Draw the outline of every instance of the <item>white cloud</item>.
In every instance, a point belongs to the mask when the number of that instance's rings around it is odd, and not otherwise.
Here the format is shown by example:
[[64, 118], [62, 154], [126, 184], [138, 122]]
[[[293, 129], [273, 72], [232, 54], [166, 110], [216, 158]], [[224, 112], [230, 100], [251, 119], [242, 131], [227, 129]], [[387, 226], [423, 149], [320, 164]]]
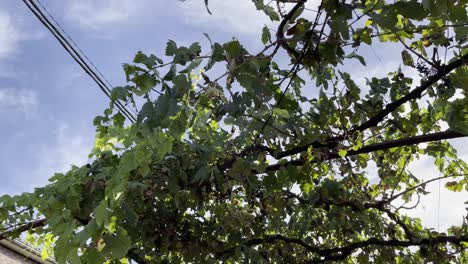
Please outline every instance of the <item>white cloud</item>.
[[168, 14], [186, 24], [194, 24], [217, 27], [230, 31], [238, 31], [244, 33], [257, 32], [258, 28], [267, 22], [267, 18], [258, 12], [250, 0], [236, 0], [210, 1], [210, 8], [213, 13], [212, 17], [208, 14], [202, 1], [172, 1], [170, 4], [165, 1], [152, 1], [142, 0], [138, 1], [126, 0], [119, 0], [105, 1], [91, 0], [75, 1], [69, 0], [66, 7], [65, 16], [71, 21], [77, 23], [85, 30], [98, 31], [102, 32], [116, 26], [120, 23], [137, 20], [141, 21], [150, 17], [154, 19]]
[[[127, 0], [112, 0], [108, 1], [88, 0], [77, 1], [73, 0], [68, 0], [65, 9], [65, 16], [71, 21], [79, 24], [84, 30], [98, 31], [102, 33], [109, 34], [108, 30], [113, 30], [120, 24], [132, 21], [142, 22], [151, 17], [153, 24], [155, 19], [159, 19], [157, 26], [168, 26], [163, 23], [168, 23], [168, 18], [175, 19], [187, 25], [197, 25], [220, 29], [226, 32], [245, 34], [259, 33], [264, 24], [272, 24], [266, 15], [256, 9], [251, 0], [210, 0], [209, 5], [212, 15], [208, 15], [203, 1], [199, 0], [184, 1], [178, 0], [166, 1], [168, 0], [141, 0], [137, 1]], [[316, 9], [320, 0], [311, 0], [306, 4], [308, 9]]]
[[257, 10], [251, 0], [223, 0], [209, 1], [209, 7], [213, 15], [209, 15], [206, 11], [204, 6], [201, 1], [189, 1], [180, 5], [183, 16], [184, 22], [188, 24], [197, 24], [207, 26], [216, 27], [232, 33], [258, 33], [264, 24], [268, 24], [268, 18]]
[[14, 111], [29, 115], [35, 113], [38, 108], [39, 104], [39, 100], [36, 93], [34, 91], [26, 89], [0, 89], [0, 112], [13, 110]]
[[[402, 211], [409, 216], [416, 217], [421, 219], [423, 226], [433, 228], [442, 232], [448, 230], [446, 229], [453, 225], [461, 225], [464, 217], [467, 217], [466, 205], [464, 204], [467, 200], [467, 192], [463, 190], [462, 192], [454, 192], [450, 191], [445, 188], [445, 183], [453, 179], [430, 182], [426, 187], [426, 191], [431, 193], [421, 197], [419, 205], [416, 209], [406, 211]], [[410, 164], [410, 169], [414, 174], [415, 176], [424, 181], [431, 180], [429, 179], [440, 177], [440, 174], [434, 164], [434, 158], [424, 157], [419, 160]], [[463, 160], [467, 160], [468, 155], [459, 155]], [[409, 205], [416, 203], [417, 199], [415, 196], [414, 199]]]
[[88, 143], [83, 136], [79, 133], [73, 133], [70, 129], [68, 125], [64, 124], [60, 124], [55, 132], [56, 136], [56, 144], [51, 148], [44, 147], [43, 151], [50, 154], [45, 163], [51, 166], [54, 170], [61, 171], [65, 171], [69, 169], [72, 164], [81, 165], [88, 160], [88, 155], [91, 149], [92, 145], [88, 145]]
[[[254, 3], [250, 0], [213, 0], [209, 2], [209, 7], [213, 15], [208, 15], [202, 2], [203, 1], [188, 1], [180, 5], [183, 15], [185, 23], [190, 24], [196, 23], [201, 25], [219, 28], [232, 33], [249, 34], [258, 34], [264, 25], [272, 25], [272, 23], [266, 15], [261, 11], [256, 10]], [[309, 9], [316, 9], [320, 0], [313, 0], [306, 3], [306, 7]], [[289, 9], [292, 5], [288, 5]]]
[[31, 182], [30, 188], [43, 186], [49, 178], [53, 176], [54, 173], [63, 173], [69, 170], [72, 165], [82, 166], [88, 161], [88, 155], [92, 147], [93, 137], [81, 131], [78, 132], [73, 130], [65, 123], [62, 123], [57, 126], [53, 132], [55, 136], [54, 141], [50, 144], [45, 145], [45, 144], [39, 146], [37, 151], [38, 159], [37, 167], [30, 171], [34, 171], [37, 175], [34, 182]]
[[5, 63], [0, 62], [0, 78], [15, 78], [23, 74], [24, 76], [24, 71], [22, 70], [16, 69], [13, 65]]
[[0, 59], [8, 57], [16, 52], [16, 48], [19, 41], [23, 38], [18, 30], [13, 23], [11, 18], [9, 14], [4, 12], [0, 12]]
[[83, 0], [79, 1], [71, 0], [66, 3], [65, 16], [70, 20], [79, 24], [84, 29], [96, 31], [100, 31], [107, 27], [111, 26], [115, 27], [119, 23], [124, 22], [129, 20], [129, 18], [135, 15], [139, 9], [143, 7], [142, 3], [147, 5], [147, 1], [117, 0], [106, 1], [90, 0]]
[[0, 59], [4, 59], [9, 58], [13, 56], [19, 52], [18, 46], [22, 41], [38, 39], [44, 37], [44, 32], [40, 31], [32, 30], [25, 28], [25, 22], [22, 16], [15, 15], [11, 15], [15, 12], [6, 12], [0, 9]]
[[76, 88], [77, 87], [72, 87], [77, 84], [78, 81], [83, 79], [84, 78], [88, 77], [84, 71], [77, 65], [73, 65], [71, 66], [62, 68], [56, 83], [60, 84], [60, 88], [64, 90], [67, 90]]

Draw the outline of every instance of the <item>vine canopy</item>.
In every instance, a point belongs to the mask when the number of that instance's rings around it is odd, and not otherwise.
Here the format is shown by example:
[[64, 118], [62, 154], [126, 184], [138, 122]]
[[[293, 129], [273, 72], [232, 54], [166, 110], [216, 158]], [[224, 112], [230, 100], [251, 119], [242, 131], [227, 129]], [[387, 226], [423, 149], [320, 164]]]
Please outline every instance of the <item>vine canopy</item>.
[[[132, 62], [123, 65], [127, 83], [112, 90], [112, 101], [102, 115], [95, 118], [96, 140], [90, 155], [93, 162], [82, 167], [74, 166], [67, 172], [55, 174], [48, 185], [20, 195], [0, 197], [0, 238], [16, 238], [27, 232], [26, 241], [42, 246], [43, 257], [54, 256], [58, 263], [221, 263], [253, 262], [258, 263], [468, 263], [468, 221], [466, 216], [460, 224], [440, 232], [422, 225], [421, 219], [409, 217], [406, 213], [418, 207], [420, 197], [433, 194], [425, 189], [429, 183], [443, 180], [447, 189], [457, 192], [468, 192], [468, 167], [448, 140], [468, 136], [468, 29], [467, 0], [319, 0], [252, 0], [252, 7], [270, 20], [267, 26], [258, 25], [260, 49], [251, 50], [237, 39], [219, 44], [207, 34], [199, 41], [185, 47], [170, 39], [165, 50], [154, 55], [138, 51]], [[395, 53], [400, 66], [381, 76], [372, 76], [371, 63], [375, 56], [371, 50], [377, 46]], [[409, 169], [410, 163], [422, 158], [434, 161], [436, 179]], [[136, 122], [131, 122], [114, 106], [118, 100], [136, 114]], [[358, 80], [355, 69], [363, 68], [366, 81]], [[223, 12], [209, 7], [209, 1], [204, 0], [208, 13]]]

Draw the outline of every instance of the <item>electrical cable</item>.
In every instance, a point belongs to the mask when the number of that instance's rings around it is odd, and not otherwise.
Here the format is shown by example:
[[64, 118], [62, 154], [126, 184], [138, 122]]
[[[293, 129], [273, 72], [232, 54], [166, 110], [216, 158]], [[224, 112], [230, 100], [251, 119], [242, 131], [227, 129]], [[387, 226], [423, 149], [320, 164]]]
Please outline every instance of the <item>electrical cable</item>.
[[[113, 100], [111, 96], [111, 90], [102, 79], [93, 70], [83, 58], [83, 57], [58, 30], [50, 21], [33, 1], [34, 0], [23, 0], [23, 2], [28, 8], [38, 19], [52, 34], [59, 42], [61, 45], [69, 54], [80, 66], [96, 83], [102, 91], [118, 108], [126, 118], [132, 122], [136, 121], [135, 117], [129, 112], [121, 102], [117, 100]], [[91, 64], [97, 69], [97, 67], [86, 57]], [[81, 53], [85, 56], [82, 50], [80, 49]], [[72, 42], [77, 46], [76, 43]], [[49, 14], [51, 13], [45, 11]], [[67, 34], [70, 39], [69, 35]], [[45, 8], [41, 5], [45, 9]]]
[[68, 39], [76, 48], [96, 71], [103, 80], [111, 87], [113, 87], [113, 86], [109, 81], [95, 65], [92, 61], [73, 39], [65, 30], [61, 25], [47, 9], [39, 0], [36, 0], [37, 2], [41, 7], [47, 14], [58, 27]]

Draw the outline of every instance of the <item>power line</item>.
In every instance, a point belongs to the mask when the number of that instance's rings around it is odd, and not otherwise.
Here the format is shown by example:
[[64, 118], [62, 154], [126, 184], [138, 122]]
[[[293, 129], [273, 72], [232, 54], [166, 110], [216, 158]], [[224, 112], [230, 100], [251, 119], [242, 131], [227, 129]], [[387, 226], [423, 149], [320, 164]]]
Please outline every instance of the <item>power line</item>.
[[75, 42], [71, 37], [54, 17], [39, 0], [36, 0], [37, 2], [41, 7], [47, 14], [58, 27], [65, 35], [68, 39], [77, 49], [91, 65], [97, 72], [106, 82], [110, 87], [114, 87], [113, 86], [105, 77], [101, 72], [94, 64], [91, 60], [82, 50]]
[[[125, 107], [120, 101], [116, 100], [112, 100], [111, 95], [111, 90], [102, 79], [106, 80], [102, 74], [87, 56], [71, 38], [54, 18], [50, 14], [45, 7], [41, 5], [43, 8], [68, 37], [72, 42], [74, 46], [69, 43], [58, 30], [53, 23], [52, 24], [40, 9], [34, 2], [33, 0], [29, 0], [29, 2], [32, 6], [29, 5], [23, 0], [28, 7], [44, 25], [56, 38], [65, 49], [72, 57], [98, 85], [100, 88], [111, 101], [114, 102], [121, 112], [132, 122], [136, 120], [133, 116]], [[99, 77], [96, 73], [88, 64], [88, 62], [100, 73], [102, 77]], [[87, 62], [82, 58], [84, 57], [89, 61]], [[81, 54], [75, 49], [77, 48], [81, 53]], [[108, 81], [106, 82], [112, 87]], [[32, 7], [36, 11], [32, 10]]]
[[37, 2], [46, 13], [64, 34], [68, 39], [76, 48], [83, 56], [100, 76], [110, 87], [114, 87], [113, 86], [97, 67], [95, 65], [91, 60], [71, 37], [60, 24], [54, 17], [39, 0], [36, 0]]
[[[135, 117], [125, 107], [119, 100], [113, 100], [111, 96], [111, 89], [107, 84], [111, 86], [109, 82], [105, 83], [102, 79], [105, 79], [103, 75], [85, 54], [50, 14], [42, 4], [41, 6], [47, 13], [62, 31], [66, 34], [70, 41], [68, 41], [52, 22], [51, 22], [33, 0], [23, 0], [23, 2], [28, 8], [36, 17], [52, 34], [59, 42], [61, 45], [69, 54], [80, 66], [96, 83], [104, 94], [114, 103], [126, 118], [132, 122], [136, 121]], [[90, 64], [98, 71], [100, 75], [97, 74], [89, 65]], [[73, 42], [74, 46], [69, 42]], [[83, 59], [84, 56], [87, 60]]]

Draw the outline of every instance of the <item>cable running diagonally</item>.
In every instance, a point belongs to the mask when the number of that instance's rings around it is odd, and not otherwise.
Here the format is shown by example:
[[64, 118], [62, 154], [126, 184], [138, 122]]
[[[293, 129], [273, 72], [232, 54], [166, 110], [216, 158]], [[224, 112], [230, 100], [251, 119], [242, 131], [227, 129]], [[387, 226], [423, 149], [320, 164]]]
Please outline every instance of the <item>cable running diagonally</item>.
[[[125, 107], [121, 102], [117, 100], [113, 100], [111, 96], [111, 90], [109, 82], [105, 83], [102, 79], [105, 79], [94, 64], [90, 60], [82, 51], [75, 42], [72, 41], [70, 37], [60, 26], [56, 21], [52, 18], [55, 22], [68, 37], [70, 41], [65, 38], [62, 33], [57, 28], [42, 11], [34, 1], [35, 0], [23, 0], [23, 2], [28, 8], [36, 17], [52, 34], [59, 42], [61, 45], [69, 54], [80, 66], [96, 83], [104, 94], [114, 103], [125, 117], [132, 122], [136, 121], [135, 117]], [[93, 70], [89, 64], [92, 64], [95, 69], [101, 74], [99, 75]], [[50, 13], [41, 5], [44, 8], [50, 17]], [[87, 60], [83, 59], [84, 56]], [[73, 44], [70, 43], [71, 40]]]
[[100, 76], [109, 86], [109, 87], [113, 87], [113, 86], [97, 67], [95, 65], [92, 61], [76, 43], [73, 39], [65, 30], [60, 24], [54, 17], [41, 2], [42, 1], [36, 0], [37, 2], [40, 6], [52, 20], [58, 27], [62, 32], [83, 56], [89, 63]]

